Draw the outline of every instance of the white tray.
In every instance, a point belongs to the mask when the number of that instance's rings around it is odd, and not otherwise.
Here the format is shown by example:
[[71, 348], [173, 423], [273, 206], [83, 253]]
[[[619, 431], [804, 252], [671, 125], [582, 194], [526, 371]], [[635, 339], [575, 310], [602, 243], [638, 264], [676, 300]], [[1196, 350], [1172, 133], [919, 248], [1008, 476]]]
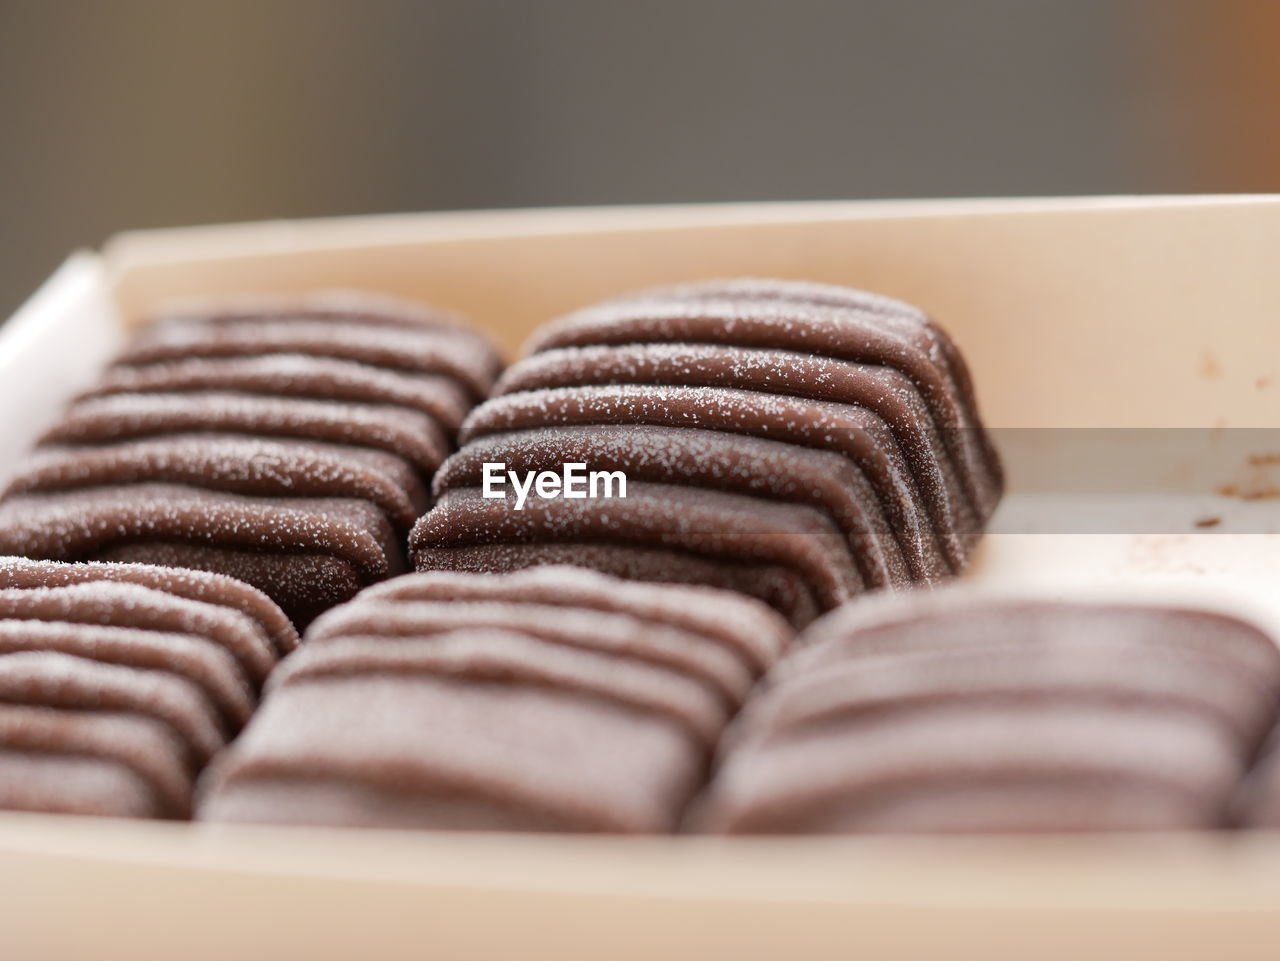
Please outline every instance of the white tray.
[[[1193, 599], [1240, 611], [1280, 632], [1280, 535], [1280, 501], [1241, 502], [1213, 493], [1250, 472], [1239, 451], [1214, 441], [1216, 428], [1280, 426], [1280, 198], [1206, 197], [802, 204], [532, 211], [400, 216], [188, 229], [119, 235], [100, 252], [75, 254], [0, 332], [0, 476], [108, 359], [136, 318], [161, 300], [246, 290], [286, 292], [324, 287], [374, 288], [462, 310], [514, 348], [537, 323], [590, 301], [652, 283], [744, 274], [796, 277], [862, 286], [923, 305], [955, 335], [972, 366], [987, 423], [1002, 428], [1204, 428], [1205, 445], [1176, 470], [1155, 472], [1164, 534], [1062, 534], [1061, 514], [1045, 533], [1022, 533], [1047, 506], [1038, 489], [1054, 461], [1051, 432], [1006, 434], [1012, 490], [969, 578], [976, 590], [1076, 596], [1135, 595]], [[536, 959], [778, 958], [1187, 959], [1280, 957], [1280, 838], [1269, 834], [1092, 838], [653, 840], [224, 828], [0, 814], [0, 961], [272, 958], [289, 959], [509, 958]], [[1194, 526], [1205, 515], [1223, 518], [1210, 533]]]

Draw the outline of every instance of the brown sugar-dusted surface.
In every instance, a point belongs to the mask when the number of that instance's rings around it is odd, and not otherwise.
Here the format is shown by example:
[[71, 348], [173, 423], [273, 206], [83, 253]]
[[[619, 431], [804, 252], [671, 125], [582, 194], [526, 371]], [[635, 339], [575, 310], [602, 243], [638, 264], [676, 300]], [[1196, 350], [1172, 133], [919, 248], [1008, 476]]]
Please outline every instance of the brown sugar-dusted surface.
[[246, 677], [256, 684], [260, 684], [278, 660], [278, 654], [259, 625], [249, 616], [229, 608], [171, 595], [162, 590], [125, 583], [78, 583], [62, 587], [0, 591], [0, 617], [12, 621], [62, 622], [200, 635], [219, 645], [233, 656]]
[[353, 403], [401, 406], [432, 418], [452, 433], [457, 430], [471, 405], [467, 390], [445, 375], [403, 373], [354, 362], [296, 354], [226, 358], [204, 358], [182, 359], [138, 367], [124, 366], [111, 367], [85, 396], [120, 394], [231, 391], [255, 395], [317, 399]]
[[1274, 734], [1272, 739], [1262, 754], [1258, 762], [1238, 790], [1233, 812], [1239, 825], [1247, 828], [1269, 830], [1280, 830], [1280, 747]]
[[[355, 572], [344, 595], [320, 597], [320, 607], [349, 598], [360, 585], [399, 572], [403, 563], [397, 539], [385, 516], [368, 502], [354, 499], [289, 498], [251, 498], [176, 485], [147, 484], [97, 488], [62, 493], [15, 495], [0, 502], [0, 553], [24, 553], [46, 558], [69, 561], [102, 559], [174, 563], [188, 547], [207, 553], [185, 556], [210, 560], [205, 568], [236, 577], [241, 569], [235, 562], [246, 555], [280, 578], [276, 583], [265, 577], [248, 581], [271, 596], [295, 620], [305, 620], [305, 612], [315, 606], [304, 581], [307, 574], [331, 558]], [[173, 553], [138, 551], [142, 544], [174, 544]]]
[[96, 551], [126, 540], [142, 538], [223, 545], [244, 548], [260, 545], [283, 554], [313, 543], [343, 558], [375, 578], [390, 573], [394, 560], [387, 555], [396, 542], [385, 517], [368, 503], [354, 499], [250, 498], [175, 485], [148, 484], [97, 488], [66, 494], [19, 495], [0, 503], [0, 550], [11, 554], [24, 545], [51, 559], [89, 559]]
[[176, 597], [229, 609], [253, 619], [263, 632], [278, 656], [284, 656], [298, 646], [297, 631], [280, 610], [265, 594], [232, 578], [196, 570], [172, 569], [151, 565], [91, 562], [72, 564], [53, 563], [17, 557], [0, 557], [0, 590], [62, 587], [94, 582], [132, 584], [161, 591]]
[[810, 584], [822, 607], [833, 607], [857, 593], [862, 586], [858, 570], [839, 531], [820, 513], [805, 506], [759, 500], [718, 491], [673, 485], [629, 483], [625, 499], [529, 500], [519, 512], [510, 508], [508, 501], [482, 497], [473, 487], [446, 491], [431, 512], [417, 524], [410, 540], [411, 551], [424, 546], [464, 546], [494, 542], [526, 542], [578, 539], [647, 544], [712, 557], [743, 560], [790, 568]]
[[530, 339], [530, 353], [568, 346], [640, 343], [732, 344], [741, 347], [786, 350], [892, 368], [915, 384], [951, 441], [961, 444], [974, 475], [991, 479], [991, 494], [998, 498], [1002, 478], [998, 458], [981, 428], [971, 376], [954, 342], [924, 312], [906, 303], [856, 289], [792, 281], [745, 278], [698, 283], [648, 291], [584, 309], [545, 326]]
[[530, 354], [568, 346], [670, 343], [699, 344], [730, 344], [737, 347], [783, 350], [886, 368], [907, 377], [927, 403], [946, 442], [954, 446], [978, 489], [985, 489], [985, 512], [993, 508], [1003, 484], [999, 460], [981, 425], [972, 379], [962, 356], [951, 338], [921, 310], [903, 302], [856, 289], [794, 281], [742, 278], [703, 282], [641, 292], [581, 310], [543, 327], [530, 339]]
[[176, 484], [249, 496], [343, 498], [364, 500], [379, 507], [392, 523], [407, 530], [426, 504], [427, 496], [414, 470], [400, 457], [378, 451], [305, 441], [250, 438], [236, 435], [178, 435], [88, 449], [47, 447], [33, 453], [21, 473], [10, 482], [10, 494], [55, 492], [116, 485], [153, 483]]
[[214, 432], [264, 438], [289, 438], [361, 447], [393, 454], [409, 462], [428, 478], [441, 462], [448, 448], [442, 430], [428, 416], [400, 407], [337, 403], [304, 399], [244, 396], [229, 392], [125, 394], [88, 398], [73, 405], [62, 420], [45, 434], [44, 444], [94, 445], [190, 432]]
[[0, 552], [36, 558], [85, 562], [119, 561], [196, 569], [239, 579], [269, 595], [299, 627], [369, 584], [404, 570], [404, 535], [428, 505], [431, 477], [448, 454], [465, 413], [490, 388], [502, 365], [488, 339], [449, 314], [383, 297], [345, 292], [292, 297], [244, 297], [172, 309], [139, 332], [96, 385], [89, 388], [44, 435], [38, 449], [14, 471], [0, 504]]
[[429, 504], [430, 478], [448, 453], [466, 410], [491, 386], [501, 364], [490, 342], [453, 316], [389, 298], [343, 292], [301, 297], [242, 297], [177, 308], [141, 330], [96, 385], [84, 392], [13, 473], [0, 505], [0, 552], [42, 559], [158, 564], [221, 573], [264, 591], [300, 627], [369, 584], [404, 570], [403, 536]]
[[192, 766], [206, 763], [228, 737], [216, 713], [191, 682], [166, 672], [132, 669], [52, 652], [11, 653], [0, 659], [0, 703], [61, 709], [77, 712], [121, 712], [153, 720], [168, 729], [182, 745], [184, 756]]
[[296, 646], [297, 638], [281, 611], [251, 587], [216, 575], [133, 565], [71, 564], [0, 557], [0, 809], [120, 816], [188, 818], [194, 781], [199, 772], [247, 722], [257, 702], [259, 687], [284, 652]]
[[[944, 545], [920, 499], [912, 473], [883, 420], [857, 408], [729, 388], [612, 385], [552, 389], [501, 396], [482, 405], [469, 417], [460, 436], [464, 445], [473, 438], [539, 426], [640, 424], [667, 427], [693, 427], [701, 430], [779, 439], [791, 446], [833, 451], [851, 459], [864, 474], [876, 492], [876, 502], [915, 561], [917, 570], [950, 571]], [[770, 473], [788, 475], [791, 470], [787, 460], [778, 460]], [[934, 554], [943, 554], [941, 563], [932, 559]]]
[[736, 833], [1087, 831], [1201, 829], [1228, 825], [1234, 796], [1262, 738], [1275, 721], [1280, 695], [1280, 654], [1273, 640], [1248, 623], [1208, 611], [1143, 606], [968, 598], [952, 592], [931, 598], [913, 596], [851, 607], [817, 621], [773, 672], [722, 742], [716, 774], [691, 821], [700, 830]]
[[398, 598], [369, 602], [333, 614], [309, 637], [312, 641], [332, 636], [420, 637], [472, 628], [522, 633], [539, 642], [621, 658], [677, 672], [712, 691], [716, 697], [735, 707], [740, 705], [755, 678], [737, 654], [699, 633], [619, 613], [577, 609], [509, 599], [489, 600], [412, 601]]
[[238, 728], [248, 721], [256, 701], [254, 689], [242, 667], [228, 649], [210, 640], [195, 634], [62, 622], [0, 620], [0, 654], [46, 651], [119, 666], [164, 673], [184, 678], [196, 685], [226, 723]]
[[[203, 820], [397, 827], [649, 832], [669, 830], [700, 777], [703, 762], [682, 729], [664, 717], [597, 698], [500, 683], [376, 674], [290, 685], [275, 693], [219, 771], [224, 772], [201, 804], [198, 816]], [[351, 793], [356, 804], [325, 807], [326, 788]], [[400, 799], [399, 816], [381, 819], [387, 799]], [[592, 750], [590, 741], [609, 745], [608, 750]]]
[[251, 549], [240, 550], [194, 544], [159, 541], [136, 541], [103, 550], [100, 555], [105, 561], [129, 564], [151, 564], [174, 568], [188, 568], [233, 578], [267, 593], [295, 625], [301, 629], [326, 610], [355, 596], [366, 582], [361, 572], [347, 560], [327, 554], [264, 553]]
[[[860, 291], [787, 281], [727, 280], [637, 293], [578, 311], [543, 326], [531, 337], [525, 358], [500, 375], [491, 398], [469, 414], [458, 435], [462, 446], [436, 474], [437, 504], [416, 526], [410, 542], [418, 569], [476, 564], [489, 547], [495, 560], [518, 564], [531, 545], [607, 543], [591, 557], [619, 574], [617, 554], [629, 544], [640, 550], [662, 549], [696, 557], [701, 566], [681, 566], [687, 578], [730, 587], [738, 574], [716, 571], [734, 561], [791, 569], [821, 612], [869, 590], [936, 582], [963, 572], [1003, 490], [1003, 470], [979, 418], [971, 379], [955, 344], [924, 313], [909, 305]], [[472, 508], [486, 462], [523, 472], [556, 471], [569, 462], [627, 474], [629, 491], [662, 485], [672, 509], [627, 518], [622, 502], [596, 499], [577, 511], [521, 508], [490, 500], [487, 508]], [[706, 528], [673, 537], [689, 504], [710, 500], [723, 495], [723, 511], [699, 518]], [[814, 511], [846, 541], [841, 558], [807, 520]], [[762, 556], [757, 549], [789, 525], [790, 551]], [[797, 625], [806, 621], [792, 592], [770, 588]], [[753, 524], [760, 528], [752, 543], [726, 548], [725, 538]], [[631, 576], [648, 576], [639, 564]]]
[[643, 583], [630, 583], [585, 569], [576, 569], [569, 577], [561, 567], [549, 565], [498, 578], [480, 578], [436, 572], [425, 578], [403, 577], [370, 588], [365, 595], [368, 600], [513, 602], [555, 606], [582, 613], [594, 611], [629, 615], [645, 623], [697, 633], [729, 649], [761, 672], [773, 664], [791, 639], [792, 632], [776, 614], [758, 604], [721, 604], [719, 592], [701, 587], [668, 585], [657, 591]]
[[[678, 477], [681, 484], [776, 501], [804, 504], [821, 511], [847, 536], [863, 582], [870, 587], [886, 587], [908, 578], [908, 551], [904, 551], [877, 500], [869, 481], [849, 460], [832, 452], [802, 449], [774, 440], [692, 428], [631, 425], [580, 425], [498, 433], [471, 441], [436, 474], [435, 487], [443, 493], [451, 488], [480, 486], [484, 463], [500, 462], [517, 471], [533, 470], [546, 463], [590, 463], [594, 470], [623, 471], [630, 482], [667, 483]], [[921, 578], [930, 580], [940, 576], [945, 562], [935, 549], [926, 557], [911, 555]], [[786, 462], [786, 472], [776, 470], [779, 462]]]
[[464, 829], [660, 832], [674, 830], [703, 777], [708, 754], [750, 681], [775, 658], [790, 637], [785, 622], [764, 605], [724, 591], [618, 581], [593, 571], [559, 566], [506, 575], [418, 574], [390, 581], [316, 621], [301, 652], [273, 677], [266, 703], [241, 739], [213, 768], [202, 785], [199, 816], [206, 820]]
[[0, 705], [0, 807], [6, 810], [93, 815], [182, 818], [190, 815], [192, 789], [190, 763], [178, 738], [164, 723], [132, 713], [68, 711], [49, 708]]
[[955, 527], [971, 535], [983, 506], [993, 495], [964, 470], [964, 462], [953, 462], [954, 446], [946, 444], [923, 399], [903, 374], [890, 368], [846, 362], [797, 352], [695, 344], [645, 344], [561, 349], [533, 355], [508, 373], [499, 384], [498, 394], [553, 388], [619, 384], [692, 387], [732, 387], [768, 395], [791, 396], [854, 409], [844, 414], [854, 431], [855, 418], [871, 412], [886, 426], [907, 462], [937, 527]]

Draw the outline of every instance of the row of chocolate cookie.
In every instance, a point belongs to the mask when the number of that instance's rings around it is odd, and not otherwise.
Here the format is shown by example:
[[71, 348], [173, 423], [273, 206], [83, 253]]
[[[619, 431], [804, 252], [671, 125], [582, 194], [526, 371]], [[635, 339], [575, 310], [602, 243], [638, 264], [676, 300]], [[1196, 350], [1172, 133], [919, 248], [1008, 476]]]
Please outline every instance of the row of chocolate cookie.
[[198, 812], [203, 820], [433, 828], [640, 832], [671, 831], [704, 779], [707, 761], [726, 723], [789, 640], [790, 630], [772, 610], [756, 601], [708, 588], [649, 585], [617, 580], [580, 568], [547, 567], [506, 576], [445, 573], [410, 575], [368, 589], [356, 600], [321, 617], [307, 633], [305, 646], [272, 677], [264, 705], [241, 738], [210, 771]]
[[[1274, 759], [1245, 775], [1280, 706], [1280, 655], [1273, 639], [1243, 621], [1207, 611], [1107, 604], [980, 600], [957, 594], [849, 606], [811, 627], [771, 671], [721, 737], [725, 719], [743, 700], [743, 684], [772, 662], [788, 633], [764, 608], [725, 592], [620, 582], [579, 569], [546, 568], [512, 575], [419, 574], [376, 587], [313, 626], [309, 646], [278, 673], [264, 709], [207, 782], [200, 816], [212, 820], [432, 828], [606, 831], [777, 833], [1163, 830], [1275, 824], [1279, 820]], [[686, 815], [711, 743], [719, 745], [711, 783]]]
[[[728, 833], [1038, 831], [1209, 829], [1234, 823], [1237, 793], [1260, 743], [1276, 720], [1280, 696], [1280, 656], [1274, 639], [1243, 621], [1206, 611], [1108, 604], [988, 601], [959, 595], [896, 598], [849, 607], [816, 623], [740, 715], [721, 746], [716, 775], [693, 820], [697, 829]], [[1257, 803], [1245, 820], [1262, 824], [1266, 803]]]
[[94, 388], [75, 402], [19, 471], [0, 506], [0, 552], [52, 559], [136, 561], [227, 573], [267, 591], [300, 625], [370, 583], [403, 569], [403, 535], [426, 505], [428, 486], [468, 408], [489, 391], [500, 364], [489, 342], [446, 315], [370, 296], [329, 294], [293, 300], [232, 302], [163, 319], [140, 332]]
[[262, 683], [281, 657], [297, 647], [298, 636], [282, 611], [260, 592], [227, 576], [127, 564], [71, 564], [0, 557], [0, 809], [116, 816], [185, 818], [190, 815], [194, 780], [202, 768], [249, 721]]
[[[460, 433], [463, 446], [435, 478], [436, 506], [417, 525], [410, 540], [418, 569], [504, 569], [571, 557], [613, 573], [716, 584], [757, 595], [799, 623], [870, 588], [934, 581], [962, 570], [1002, 491], [1000, 463], [981, 425], [967, 368], [949, 338], [917, 308], [854, 290], [801, 283], [740, 280], [652, 291], [584, 310], [542, 327], [531, 341], [528, 355], [499, 378], [493, 398], [470, 413]], [[496, 461], [521, 471], [555, 470], [576, 462], [628, 475], [627, 500], [561, 499], [526, 503], [521, 510], [481, 494], [482, 465]]]

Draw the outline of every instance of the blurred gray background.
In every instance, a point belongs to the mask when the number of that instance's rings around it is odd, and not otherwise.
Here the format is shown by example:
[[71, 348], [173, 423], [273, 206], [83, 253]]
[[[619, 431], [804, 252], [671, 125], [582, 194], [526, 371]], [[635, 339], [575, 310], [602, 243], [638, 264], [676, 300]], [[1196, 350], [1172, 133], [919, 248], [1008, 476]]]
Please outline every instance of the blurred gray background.
[[0, 316], [6, 316], [74, 246], [94, 245], [121, 229], [280, 217], [507, 206], [725, 200], [1279, 190], [1280, 0], [650, 0], [638, 3], [568, 0], [0, 0]]

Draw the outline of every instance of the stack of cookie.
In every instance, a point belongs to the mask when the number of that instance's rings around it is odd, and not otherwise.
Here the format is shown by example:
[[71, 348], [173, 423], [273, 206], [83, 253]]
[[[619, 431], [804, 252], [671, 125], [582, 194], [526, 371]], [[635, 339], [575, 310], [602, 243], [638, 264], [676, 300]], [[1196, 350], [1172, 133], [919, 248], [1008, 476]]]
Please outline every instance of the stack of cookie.
[[300, 625], [372, 582], [403, 570], [402, 536], [427, 503], [427, 488], [468, 408], [488, 392], [500, 364], [490, 343], [451, 318], [398, 302], [352, 295], [318, 295], [290, 302], [254, 301], [167, 318], [142, 330], [92, 392], [76, 401], [18, 473], [0, 506], [0, 552], [71, 561], [96, 559], [152, 563], [226, 573], [263, 589]]
[[69, 564], [0, 557], [0, 809], [116, 816], [188, 818], [194, 780], [201, 769], [246, 723], [255, 706], [260, 686], [279, 659], [297, 646], [298, 637], [282, 611], [256, 589], [221, 575], [124, 564]]
[[703, 778], [708, 755], [755, 680], [776, 658], [791, 635], [784, 621], [760, 602], [707, 588], [656, 586], [616, 580], [581, 568], [548, 567], [509, 575], [419, 574], [378, 585], [313, 623], [304, 647], [273, 676], [264, 706], [243, 736], [211, 770], [198, 815], [207, 820], [468, 829], [657, 832], [672, 830]]
[[702, 829], [727, 833], [1041, 831], [1204, 829], [1228, 823], [1233, 794], [1259, 743], [1275, 721], [1280, 685], [1280, 655], [1272, 638], [1239, 620], [1212, 612], [1135, 606], [975, 600], [956, 595], [854, 605], [814, 624], [739, 718], [723, 743], [716, 775], [694, 821]]
[[[556, 559], [589, 564], [622, 576], [716, 584], [759, 596], [799, 623], [867, 589], [938, 580], [963, 569], [1003, 490], [999, 462], [979, 420], [968, 371], [950, 339], [919, 310], [898, 302], [843, 288], [777, 281], [725, 281], [652, 292], [586, 309], [544, 327], [532, 340], [529, 355], [500, 378], [491, 400], [471, 412], [460, 435], [464, 446], [436, 476], [437, 505], [416, 526], [410, 542], [418, 569], [511, 569]], [[522, 471], [556, 470], [569, 461], [628, 475], [627, 499], [539, 500], [514, 511], [507, 503], [481, 496], [482, 465], [496, 461]]]

